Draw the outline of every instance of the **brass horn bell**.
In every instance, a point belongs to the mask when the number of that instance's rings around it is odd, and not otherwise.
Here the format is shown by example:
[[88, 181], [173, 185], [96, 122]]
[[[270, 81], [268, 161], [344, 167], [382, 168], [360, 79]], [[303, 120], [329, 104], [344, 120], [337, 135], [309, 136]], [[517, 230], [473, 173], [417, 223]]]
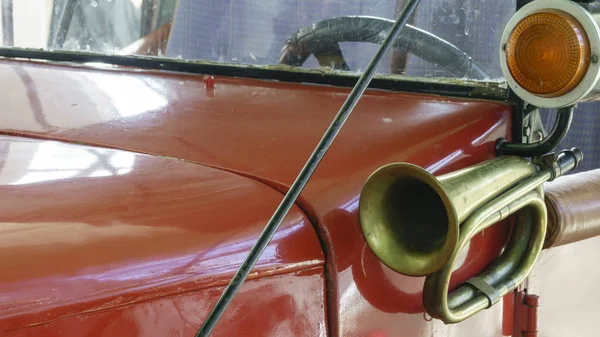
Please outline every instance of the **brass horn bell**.
[[[530, 272], [542, 249], [547, 223], [547, 211], [544, 202], [543, 183], [554, 179], [576, 167], [583, 156], [578, 149], [572, 149], [538, 158], [532, 162], [517, 156], [500, 157], [460, 170], [440, 176], [436, 178], [424, 169], [408, 163], [394, 163], [381, 167], [370, 176], [363, 187], [359, 202], [360, 223], [366, 240], [371, 249], [382, 262], [395, 271], [412, 276], [427, 276], [423, 292], [423, 302], [428, 314], [447, 323], [454, 323], [464, 320], [479, 311], [488, 308], [522, 282]], [[510, 241], [503, 254], [480, 275], [476, 276], [450, 294], [448, 287], [452, 271], [459, 253], [474, 236], [486, 228], [517, 212], [517, 221]]]
[[[440, 269], [448, 262], [458, 246], [459, 226], [470, 216], [481, 207], [516, 185], [538, 175], [538, 166], [522, 157], [506, 156], [493, 159], [437, 177], [418, 166], [407, 163], [392, 163], [379, 168], [368, 179], [362, 189], [359, 202], [360, 223], [367, 242], [377, 257], [390, 268], [402, 274], [413, 276], [423, 276], [428, 275]], [[576, 166], [583, 156], [577, 148], [554, 156], [560, 172], [551, 163], [547, 156], [544, 160], [551, 165], [543, 169], [546, 174], [530, 183], [518, 194], [513, 194], [510, 199], [515, 200], [534, 190], [544, 182], [553, 179]]]
[[537, 172], [537, 168], [524, 158], [511, 156], [499, 158], [437, 177], [418, 166], [407, 163], [392, 163], [379, 168], [369, 177], [362, 190], [359, 203], [360, 221], [363, 232], [370, 247], [380, 260], [390, 268], [402, 274], [413, 276], [424, 276], [439, 270], [446, 264], [457, 247], [459, 234], [459, 225], [478, 208], [503, 192], [508, 187]]

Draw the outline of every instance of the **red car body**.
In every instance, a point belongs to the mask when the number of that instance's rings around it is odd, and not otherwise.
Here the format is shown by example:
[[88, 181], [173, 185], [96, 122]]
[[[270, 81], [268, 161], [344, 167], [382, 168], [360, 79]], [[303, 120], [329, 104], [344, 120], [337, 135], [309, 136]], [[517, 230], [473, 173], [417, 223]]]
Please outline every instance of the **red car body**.
[[[213, 87], [199, 75], [120, 67], [105, 69], [92, 66], [18, 60], [0, 61], [0, 164], [0, 242], [0, 336], [193, 336], [246, 254], [349, 92], [349, 88], [216, 76]], [[287, 218], [214, 332], [213, 336], [499, 336], [512, 334], [514, 315], [509, 300], [488, 310], [460, 324], [449, 326], [425, 316], [421, 300], [422, 278], [407, 277], [391, 271], [378, 260], [366, 244], [358, 223], [357, 202], [363, 183], [375, 169], [390, 162], [403, 161], [417, 164], [438, 175], [494, 157], [494, 140], [511, 135], [511, 106], [505, 102], [369, 89], [362, 99]], [[480, 272], [501, 252], [510, 231], [510, 220], [486, 229], [472, 241], [452, 281], [455, 286]], [[580, 255], [598, 240], [589, 240], [582, 244], [551, 250], [567, 258]], [[559, 336], [546, 327], [574, 324], [547, 317], [542, 323], [543, 336]], [[537, 269], [533, 278], [554, 275], [551, 260]], [[541, 308], [551, 280], [540, 288]], [[587, 299], [583, 297], [568, 304], [575, 311]], [[575, 324], [580, 331], [588, 331], [593, 325]], [[591, 284], [574, 293], [589, 291]], [[599, 267], [588, 271], [600, 275]]]

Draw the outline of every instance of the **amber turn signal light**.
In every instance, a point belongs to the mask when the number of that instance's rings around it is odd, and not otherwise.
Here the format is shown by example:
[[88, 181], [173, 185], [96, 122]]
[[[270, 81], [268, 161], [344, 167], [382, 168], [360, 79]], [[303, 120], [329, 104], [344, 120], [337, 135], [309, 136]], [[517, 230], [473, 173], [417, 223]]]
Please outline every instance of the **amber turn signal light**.
[[570, 0], [534, 0], [517, 11], [508, 22], [501, 37], [499, 55], [502, 72], [509, 88], [524, 101], [538, 107], [547, 108], [558, 108], [570, 106], [582, 102], [600, 99], [600, 16], [595, 16], [578, 3]]
[[589, 66], [591, 54], [589, 40], [582, 26], [570, 15], [561, 11], [552, 11], [535, 13], [526, 17], [515, 26], [506, 44], [506, 53], [508, 68], [515, 81], [526, 90], [534, 94], [545, 97], [558, 97], [572, 90], [581, 82]]

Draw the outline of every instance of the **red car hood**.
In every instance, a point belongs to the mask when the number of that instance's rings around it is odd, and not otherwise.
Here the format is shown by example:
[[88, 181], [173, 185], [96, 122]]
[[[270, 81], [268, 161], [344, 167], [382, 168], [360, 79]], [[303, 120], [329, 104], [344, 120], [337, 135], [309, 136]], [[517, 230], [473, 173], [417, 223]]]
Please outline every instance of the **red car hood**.
[[[204, 288], [220, 287], [226, 283], [242, 261], [281, 197], [280, 193], [259, 182], [227, 172], [171, 159], [147, 156], [129, 152], [0, 135], [0, 190], [4, 197], [0, 199], [0, 259], [2, 266], [0, 277], [0, 331], [52, 321], [83, 312], [90, 312]], [[298, 208], [293, 208], [282, 227], [262, 256], [250, 278], [290, 273], [323, 265], [323, 257], [315, 232], [308, 220]]]
[[[5, 133], [44, 137], [80, 143], [87, 143], [182, 159], [241, 172], [283, 184], [290, 184], [347, 96], [348, 89], [217, 77], [215, 89], [206, 88], [201, 76], [193, 75], [77, 68], [24, 62], [0, 61], [0, 73], [4, 84], [0, 84], [0, 97], [5, 98], [0, 110], [0, 126]], [[342, 165], [337, 165], [357, 155], [364, 161], [394, 160], [400, 151], [406, 157], [427, 149], [428, 145], [414, 142], [414, 146], [406, 146], [408, 142], [426, 138], [430, 145], [452, 136], [458, 139], [460, 132], [475, 128], [479, 130], [498, 130], [497, 134], [502, 134], [506, 124], [500, 117], [505, 117], [507, 106], [499, 103], [469, 101], [424, 95], [371, 91], [365, 94], [328, 154], [323, 166], [333, 168], [335, 176]], [[488, 142], [487, 134], [470, 145], [474, 147]], [[402, 149], [391, 144], [403, 144]]]
[[[223, 169], [257, 179], [283, 191], [290, 185], [347, 96], [349, 89], [313, 85], [281, 83], [221, 77], [216, 77], [214, 89], [205, 85], [201, 76], [121, 69], [104, 70], [29, 62], [0, 61], [0, 71], [3, 81], [0, 85], [0, 122], [5, 134], [61, 140], [68, 142], [91, 144], [180, 159]], [[476, 163], [494, 156], [494, 143], [497, 138], [509, 136], [510, 106], [502, 103], [370, 90], [364, 95], [300, 197], [299, 204], [315, 225], [328, 258], [328, 301], [330, 331], [341, 336], [363, 336], [387, 331], [391, 336], [402, 330], [408, 336], [419, 336], [427, 323], [413, 314], [423, 312], [420, 289], [423, 281], [392, 272], [383, 266], [368, 248], [361, 233], [357, 212], [359, 194], [366, 178], [379, 166], [397, 161], [414, 163], [438, 174]], [[456, 270], [452, 282], [458, 284], [477, 274], [500, 253], [508, 234], [507, 226], [493, 226], [472, 241], [463, 265]], [[257, 221], [256, 230], [266, 222]], [[274, 198], [271, 206], [281, 199]]]

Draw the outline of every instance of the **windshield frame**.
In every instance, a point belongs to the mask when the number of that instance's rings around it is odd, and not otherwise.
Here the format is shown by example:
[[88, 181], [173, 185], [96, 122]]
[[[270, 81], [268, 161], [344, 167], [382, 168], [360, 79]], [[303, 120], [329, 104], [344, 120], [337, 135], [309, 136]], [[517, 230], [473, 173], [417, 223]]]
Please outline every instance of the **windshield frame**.
[[[347, 71], [333, 70], [323, 68], [315, 69], [282, 65], [268, 65], [264, 66], [199, 60], [185, 60], [150, 56], [105, 54], [90, 52], [56, 50], [52, 51], [37, 49], [10, 47], [0, 47], [0, 58], [9, 59], [25, 59], [33, 61], [47, 61], [92, 67], [89, 63], [99, 63], [121, 67], [133, 67], [146, 70], [157, 70], [192, 74], [237, 77], [288, 83], [299, 83], [313, 85], [324, 85], [350, 88], [354, 86], [361, 73]], [[368, 88], [388, 91], [426, 94], [460, 98], [489, 100], [512, 103], [508, 88], [505, 81], [478, 81], [463, 79], [405, 76], [396, 74], [392, 75], [376, 74]]]
[[[73, 50], [64, 49], [60, 47], [71, 23], [78, 0], [54, 0], [50, 23], [48, 46], [42, 49], [24, 47], [15, 47], [13, 43], [0, 45], [0, 57], [9, 58], [20, 58], [76, 64], [96, 63], [152, 70], [160, 70], [198, 74], [240, 77], [283, 82], [352, 87], [362, 73], [324, 67], [318, 68], [291, 66], [280, 64], [265, 64], [261, 65], [241, 62], [228, 62], [197, 59], [167, 58], [160, 53], [156, 56], [131, 53], [102, 53], [97, 51]], [[489, 100], [516, 103], [510, 94], [506, 82], [499, 78], [495, 79], [472, 80], [467, 78], [404, 75], [400, 74], [383, 74], [377, 73], [368, 88], [390, 91], [429, 94], [452, 97]], [[166, 1], [159, 6], [152, 6], [152, 0], [140, 0], [140, 39], [136, 43], [172, 19], [165, 16], [163, 12], [173, 13], [177, 0]], [[12, 16], [12, 6], [2, 7], [2, 16]], [[3, 21], [3, 26], [12, 26], [8, 35], [13, 35], [12, 22]], [[529, 0], [517, 0], [517, 7], [521, 6]], [[5, 4], [12, 5], [12, 0], [7, 0]]]

